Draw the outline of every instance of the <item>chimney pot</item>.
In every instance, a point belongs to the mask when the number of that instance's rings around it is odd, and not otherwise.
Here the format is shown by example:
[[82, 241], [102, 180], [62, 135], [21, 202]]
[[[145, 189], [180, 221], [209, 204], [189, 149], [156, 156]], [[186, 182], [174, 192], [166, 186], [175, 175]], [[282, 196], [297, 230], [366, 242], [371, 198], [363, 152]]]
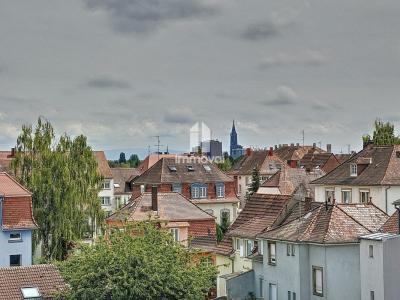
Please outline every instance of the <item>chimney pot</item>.
[[291, 147], [294, 147], [295, 144], [293, 143], [291, 143]]
[[316, 148], [316, 143], [313, 143], [313, 148]]
[[158, 212], [158, 187], [156, 186], [152, 186], [151, 201], [152, 199], [152, 209], [154, 212]]
[[328, 153], [332, 153], [332, 145], [331, 144], [327, 144], [327, 151]]
[[278, 146], [276, 145], [274, 145], [275, 150], [279, 149], [278, 148]]
[[252, 152], [252, 149], [250, 148], [246, 148], [246, 156], [250, 156]]
[[298, 143], [296, 143], [296, 146], [299, 147], [301, 145]]
[[268, 156], [273, 156], [273, 147], [270, 147], [269, 149]]

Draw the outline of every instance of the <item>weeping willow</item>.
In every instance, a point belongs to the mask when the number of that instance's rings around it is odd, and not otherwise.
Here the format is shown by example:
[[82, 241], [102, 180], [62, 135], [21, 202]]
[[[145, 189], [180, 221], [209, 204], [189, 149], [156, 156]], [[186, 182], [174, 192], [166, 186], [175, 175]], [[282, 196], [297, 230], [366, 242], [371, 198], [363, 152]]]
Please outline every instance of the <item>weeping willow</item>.
[[98, 197], [98, 187], [101, 180], [97, 167], [97, 163], [91, 149], [87, 144], [87, 138], [82, 135], [72, 138], [65, 134], [57, 140], [52, 125], [40, 117], [34, 131], [31, 125], [24, 125], [17, 141], [15, 158], [12, 163], [12, 169], [18, 181], [25, 186], [32, 192], [34, 217], [40, 228], [34, 232], [34, 245], [42, 244], [42, 257], [47, 260], [64, 260], [75, 242], [85, 237], [94, 236], [96, 229], [94, 224], [101, 224], [104, 217]]

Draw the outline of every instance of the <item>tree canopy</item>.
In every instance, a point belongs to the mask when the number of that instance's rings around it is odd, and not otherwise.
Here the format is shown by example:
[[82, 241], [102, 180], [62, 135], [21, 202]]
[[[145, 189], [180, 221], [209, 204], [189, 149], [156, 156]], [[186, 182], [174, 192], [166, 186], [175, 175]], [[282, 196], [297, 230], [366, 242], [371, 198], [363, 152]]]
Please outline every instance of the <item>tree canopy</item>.
[[101, 239], [93, 246], [84, 246], [74, 253], [65, 261], [59, 263], [60, 272], [71, 288], [69, 294], [65, 295], [65, 299], [141, 299], [146, 300], [161, 299], [204, 300], [209, 291], [213, 287], [217, 272], [215, 267], [205, 258], [201, 260], [199, 255], [190, 251], [174, 241], [170, 233], [163, 229], [157, 229], [154, 224], [146, 223], [140, 223], [132, 227], [114, 231], [105, 239]]
[[121, 164], [124, 163], [126, 163], [126, 157], [124, 152], [121, 152], [120, 155], [118, 162]]
[[374, 145], [381, 146], [393, 145], [400, 144], [400, 137], [396, 135], [395, 134], [395, 130], [394, 125], [389, 122], [384, 122], [379, 119], [375, 121], [374, 125], [374, 129], [372, 137], [369, 135], [364, 135], [363, 138], [363, 142], [366, 143], [372, 141]]
[[254, 167], [252, 173], [251, 184], [248, 190], [248, 191], [249, 196], [253, 195], [252, 194], [257, 192], [260, 186], [260, 176], [258, 168]]
[[12, 168], [17, 180], [32, 192], [33, 212], [35, 219], [40, 227], [35, 232], [35, 244], [42, 243], [42, 254], [45, 259], [63, 259], [74, 242], [94, 232], [94, 224], [102, 221], [103, 215], [98, 197], [98, 191], [97, 187], [101, 179], [97, 169], [97, 163], [90, 148], [87, 144], [86, 137], [81, 135], [73, 139], [64, 133], [56, 142], [53, 126], [47, 121], [40, 117], [34, 131], [31, 125], [24, 125], [17, 141], [15, 158], [12, 163]]

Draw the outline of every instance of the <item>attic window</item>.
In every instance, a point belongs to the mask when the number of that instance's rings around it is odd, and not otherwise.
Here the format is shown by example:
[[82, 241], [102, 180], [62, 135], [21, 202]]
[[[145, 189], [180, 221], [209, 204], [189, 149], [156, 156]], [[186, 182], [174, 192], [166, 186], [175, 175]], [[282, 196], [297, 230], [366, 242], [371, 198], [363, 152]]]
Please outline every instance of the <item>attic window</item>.
[[23, 299], [41, 299], [41, 295], [37, 287], [24, 287], [20, 289], [22, 293]]
[[188, 171], [190, 172], [194, 171], [194, 167], [192, 165], [188, 165], [187, 168]]
[[169, 165], [168, 167], [171, 172], [176, 172], [177, 171], [176, 166], [172, 165]]
[[204, 169], [208, 172], [211, 172], [211, 167], [208, 165], [203, 165]]
[[358, 174], [357, 169], [357, 164], [353, 163], [351, 164], [350, 165], [350, 176], [355, 177], [357, 177]]

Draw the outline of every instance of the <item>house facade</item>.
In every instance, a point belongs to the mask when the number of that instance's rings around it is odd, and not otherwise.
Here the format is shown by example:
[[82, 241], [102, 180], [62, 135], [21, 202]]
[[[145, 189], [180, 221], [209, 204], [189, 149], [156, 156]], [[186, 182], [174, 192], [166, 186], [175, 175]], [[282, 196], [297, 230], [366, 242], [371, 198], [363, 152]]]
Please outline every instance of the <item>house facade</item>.
[[176, 192], [181, 194], [188, 199], [211, 215], [215, 216], [218, 223], [224, 219], [230, 223], [236, 219], [239, 200], [236, 195], [234, 180], [219, 169], [216, 165], [207, 161], [203, 161], [201, 157], [189, 157], [183, 156], [172, 158], [162, 158], [149, 169], [131, 181], [132, 191], [132, 197], [135, 198], [144, 192], [151, 192], [152, 186], [157, 186], [160, 192]]
[[98, 194], [102, 209], [104, 210], [107, 216], [116, 210], [118, 206], [115, 200], [114, 193], [114, 181], [112, 172], [105, 155], [104, 151], [93, 151], [94, 155], [98, 165], [98, 171], [103, 179], [100, 185], [100, 189]]
[[138, 169], [134, 168], [110, 168], [113, 176], [114, 186], [114, 197], [116, 209], [119, 209], [128, 203], [128, 202], [132, 196], [132, 190], [131, 186], [130, 181], [140, 175]]
[[38, 228], [33, 217], [31, 193], [5, 172], [0, 174], [0, 223], [1, 227], [0, 236], [0, 267], [29, 266], [32, 264], [32, 231]]
[[262, 183], [283, 168], [284, 163], [279, 157], [275, 155], [273, 149], [271, 148], [268, 150], [254, 150], [250, 149], [246, 149], [245, 155], [233, 166], [233, 168], [227, 173], [234, 178], [237, 192], [239, 198], [241, 202], [241, 208], [243, 208], [245, 204], [245, 200], [248, 194], [248, 190], [251, 185], [252, 174], [254, 167], [259, 171], [261, 184]]
[[[395, 280], [388, 280], [385, 284], [376, 279], [380, 270], [393, 264], [393, 268], [388, 271], [388, 275], [398, 278], [400, 271], [397, 260], [394, 255], [386, 254], [384, 249], [396, 253], [400, 239], [399, 236], [376, 233], [389, 217], [373, 204], [345, 204], [331, 205], [321, 203], [295, 218], [289, 214], [287, 219], [277, 226], [256, 236], [262, 245], [260, 253], [263, 258], [254, 261], [253, 272], [246, 275], [253, 279], [253, 284], [238, 291], [234, 289], [236, 294], [230, 295], [231, 299], [244, 299], [249, 292], [261, 299], [275, 300], [292, 299], [331, 299], [335, 300], [346, 299], [397, 299], [389, 295], [398, 295], [400, 291], [398, 284], [394, 284]], [[231, 286], [240, 284], [240, 279], [228, 283], [228, 291]], [[373, 275], [370, 270], [378, 270]], [[383, 289], [386, 297], [381, 297]]]
[[323, 202], [327, 201], [331, 203], [366, 203], [371, 202], [390, 215], [394, 213], [395, 209], [392, 203], [396, 200], [400, 199], [400, 146], [377, 146], [369, 145], [361, 151], [353, 156], [334, 170], [322, 177], [312, 182], [315, 187], [315, 197], [316, 201]]

